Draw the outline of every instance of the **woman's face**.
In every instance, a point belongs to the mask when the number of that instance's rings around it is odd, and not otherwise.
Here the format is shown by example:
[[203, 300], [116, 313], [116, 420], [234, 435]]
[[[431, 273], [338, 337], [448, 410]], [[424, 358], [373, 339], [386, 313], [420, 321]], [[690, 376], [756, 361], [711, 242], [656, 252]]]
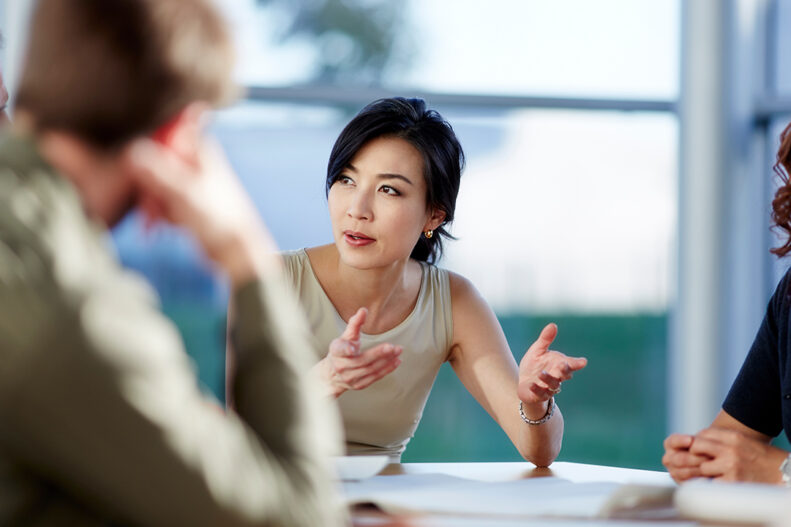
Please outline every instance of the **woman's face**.
[[399, 138], [381, 137], [364, 144], [330, 188], [328, 200], [335, 242], [343, 262], [355, 268], [366, 269], [389, 266], [395, 262], [407, 259], [422, 232], [427, 229], [434, 229], [442, 222], [443, 216], [426, 210], [426, 183], [423, 176], [423, 160], [419, 152], [408, 142]]

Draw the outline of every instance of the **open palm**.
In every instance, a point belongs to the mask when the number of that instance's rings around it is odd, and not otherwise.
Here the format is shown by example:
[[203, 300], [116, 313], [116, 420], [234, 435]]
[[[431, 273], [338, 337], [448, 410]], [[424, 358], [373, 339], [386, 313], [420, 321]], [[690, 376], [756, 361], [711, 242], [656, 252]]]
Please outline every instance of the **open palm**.
[[526, 404], [544, 402], [560, 391], [561, 383], [572, 378], [574, 372], [584, 368], [588, 359], [571, 357], [559, 352], [549, 349], [557, 334], [558, 330], [554, 323], [550, 323], [542, 331], [539, 337], [529, 348], [520, 362], [519, 369], [518, 397]]

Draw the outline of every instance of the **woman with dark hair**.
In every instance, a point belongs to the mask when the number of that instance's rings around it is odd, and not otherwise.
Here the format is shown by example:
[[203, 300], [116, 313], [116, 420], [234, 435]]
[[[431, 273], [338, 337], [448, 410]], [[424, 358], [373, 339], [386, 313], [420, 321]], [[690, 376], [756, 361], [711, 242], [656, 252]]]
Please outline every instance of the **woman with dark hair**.
[[[770, 441], [783, 431], [791, 440], [791, 270], [788, 270], [778, 285], [748, 355], [719, 412], [710, 427], [695, 435], [673, 434], [664, 441], [665, 451], [663, 462], [673, 478], [679, 482], [698, 477], [703, 477], [732, 481], [748, 481], [791, 485], [791, 453], [771, 445]], [[783, 131], [774, 169], [782, 183], [772, 202], [774, 228], [787, 236], [784, 244], [770, 251], [781, 258], [791, 251], [791, 124]]]
[[441, 363], [448, 360], [465, 386], [506, 432], [523, 457], [542, 467], [551, 464], [560, 450], [564, 421], [553, 400], [562, 383], [587, 364], [585, 358], [573, 358], [549, 349], [558, 329], [548, 324], [517, 366], [495, 315], [468, 280], [435, 266], [442, 252], [442, 239], [451, 237], [445, 227], [452, 221], [465, 155], [450, 125], [420, 99], [390, 98], [369, 104], [348, 124], [337, 139], [329, 159], [326, 189], [335, 243], [284, 254], [287, 271], [312, 327], [320, 360], [313, 370], [330, 394], [337, 397], [342, 412], [349, 454], [385, 453], [398, 460], [418, 424], [428, 395]]

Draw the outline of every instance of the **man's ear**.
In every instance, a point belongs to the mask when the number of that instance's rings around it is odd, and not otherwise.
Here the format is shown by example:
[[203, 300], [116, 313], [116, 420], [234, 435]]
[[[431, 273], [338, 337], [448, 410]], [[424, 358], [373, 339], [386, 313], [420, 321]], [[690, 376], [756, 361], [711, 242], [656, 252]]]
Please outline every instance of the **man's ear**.
[[184, 161], [191, 163], [197, 163], [201, 141], [207, 120], [208, 114], [211, 109], [209, 105], [201, 102], [193, 102], [185, 107], [151, 134], [154, 140], [174, 153]]
[[446, 213], [443, 209], [435, 208], [431, 210], [431, 211], [428, 219], [423, 229], [424, 232], [428, 230], [436, 230], [444, 221], [446, 217]]

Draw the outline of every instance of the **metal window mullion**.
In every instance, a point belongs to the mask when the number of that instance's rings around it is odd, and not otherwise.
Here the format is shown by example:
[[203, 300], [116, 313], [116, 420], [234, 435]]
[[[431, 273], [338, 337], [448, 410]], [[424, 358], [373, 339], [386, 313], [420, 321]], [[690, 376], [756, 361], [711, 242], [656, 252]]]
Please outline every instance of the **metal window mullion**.
[[516, 96], [489, 94], [473, 94], [434, 92], [411, 89], [390, 89], [382, 87], [345, 87], [322, 85], [301, 85], [284, 87], [247, 86], [245, 97], [248, 101], [305, 104], [353, 105], [362, 106], [376, 99], [400, 95], [425, 98], [430, 104], [440, 106], [458, 106], [471, 108], [510, 109], [532, 108], [537, 109], [581, 110], [626, 111], [676, 113], [676, 102], [671, 100], [652, 99], [597, 98], [550, 97], [532, 96]]

